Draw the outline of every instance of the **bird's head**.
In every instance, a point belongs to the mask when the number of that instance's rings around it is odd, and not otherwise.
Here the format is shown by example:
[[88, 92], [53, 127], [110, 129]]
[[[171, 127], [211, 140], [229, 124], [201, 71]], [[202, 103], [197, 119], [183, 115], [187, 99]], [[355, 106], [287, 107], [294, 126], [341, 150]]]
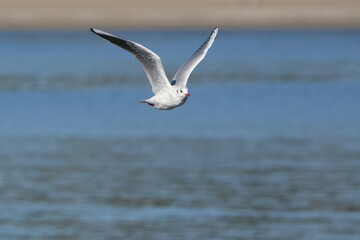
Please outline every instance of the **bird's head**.
[[181, 87], [177, 89], [177, 93], [178, 95], [183, 97], [188, 96], [190, 96], [190, 92], [189, 94], [187, 87], [183, 86], [184, 87]]

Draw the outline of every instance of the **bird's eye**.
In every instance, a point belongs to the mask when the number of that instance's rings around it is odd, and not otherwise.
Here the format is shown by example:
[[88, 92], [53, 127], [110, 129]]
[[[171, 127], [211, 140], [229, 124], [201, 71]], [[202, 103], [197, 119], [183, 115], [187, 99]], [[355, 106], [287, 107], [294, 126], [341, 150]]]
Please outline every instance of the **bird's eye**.
[[180, 90], [181, 93], [184, 91]]

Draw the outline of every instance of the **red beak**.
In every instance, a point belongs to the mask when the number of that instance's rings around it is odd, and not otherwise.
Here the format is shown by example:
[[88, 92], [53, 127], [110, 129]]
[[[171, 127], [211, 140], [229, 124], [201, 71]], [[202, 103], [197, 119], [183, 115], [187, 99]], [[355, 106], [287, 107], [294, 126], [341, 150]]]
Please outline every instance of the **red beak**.
[[184, 95], [190, 97], [190, 93], [188, 93], [186, 94]]

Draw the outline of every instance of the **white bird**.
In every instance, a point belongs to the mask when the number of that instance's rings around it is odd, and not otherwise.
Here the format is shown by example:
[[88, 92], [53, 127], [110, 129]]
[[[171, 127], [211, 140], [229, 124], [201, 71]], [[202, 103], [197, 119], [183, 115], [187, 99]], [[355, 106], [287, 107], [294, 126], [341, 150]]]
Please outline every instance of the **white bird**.
[[148, 104], [158, 109], [165, 110], [170, 110], [176, 107], [178, 107], [185, 103], [185, 102], [190, 95], [186, 86], [189, 76], [194, 69], [202, 60], [213, 43], [218, 32], [218, 28], [214, 29], [209, 37], [191, 57], [178, 70], [170, 84], [165, 72], [160, 57], [149, 49], [135, 42], [120, 38], [116, 36], [97, 29], [90, 28], [91, 31], [101, 37], [126, 50], [133, 54], [141, 62], [152, 87], [152, 90], [155, 95], [148, 99], [139, 102], [148, 103]]

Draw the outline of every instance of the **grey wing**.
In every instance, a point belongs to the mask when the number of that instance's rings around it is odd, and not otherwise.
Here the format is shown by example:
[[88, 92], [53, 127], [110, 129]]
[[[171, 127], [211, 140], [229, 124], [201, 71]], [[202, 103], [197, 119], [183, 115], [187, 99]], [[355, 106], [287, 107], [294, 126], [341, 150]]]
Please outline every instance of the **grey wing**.
[[218, 28], [216, 27], [212, 32], [208, 39], [204, 42], [196, 52], [191, 56], [189, 60], [182, 65], [178, 70], [175, 75], [172, 82], [173, 83], [180, 86], [186, 86], [189, 77], [191, 73], [194, 69], [201, 61], [205, 56], [207, 52], [212, 45], [216, 37], [218, 32]]
[[100, 30], [91, 28], [90, 30], [94, 33], [103, 38], [124, 49], [128, 51], [134, 55], [141, 63], [150, 82], [152, 89], [155, 94], [160, 91], [166, 88], [170, 88], [170, 84], [164, 70], [160, 57], [152, 51], [141, 45], [132, 41], [120, 38], [114, 35], [105, 32]]

